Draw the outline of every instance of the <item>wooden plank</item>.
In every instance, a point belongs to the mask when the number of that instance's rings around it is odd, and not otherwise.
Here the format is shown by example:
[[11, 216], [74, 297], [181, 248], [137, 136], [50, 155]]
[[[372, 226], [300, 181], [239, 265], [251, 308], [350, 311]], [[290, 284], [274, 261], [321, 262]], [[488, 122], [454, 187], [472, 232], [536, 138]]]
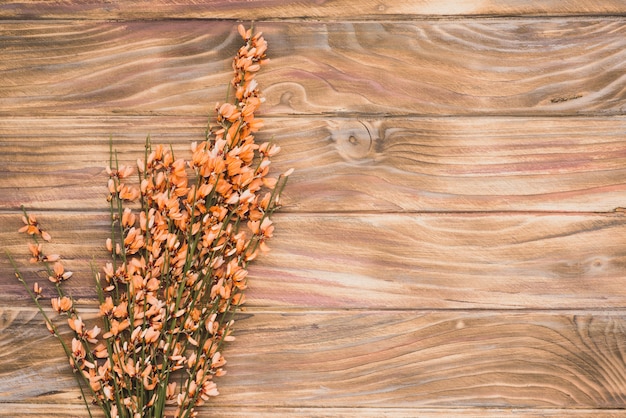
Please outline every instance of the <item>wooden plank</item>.
[[[292, 306], [305, 308], [428, 309], [622, 309], [626, 298], [624, 267], [626, 263], [626, 226], [623, 213], [603, 214], [487, 214], [357, 215], [284, 214], [276, 216], [276, 230], [271, 252], [262, 256], [252, 265], [249, 298], [250, 306]], [[79, 299], [94, 300], [95, 294], [90, 264], [93, 258], [101, 266], [106, 258], [107, 213], [52, 212], [40, 214], [39, 219], [53, 237], [48, 251], [64, 255], [68, 269], [76, 272], [68, 284], [70, 292]], [[31, 280], [46, 285], [46, 276], [27, 262], [26, 237], [15, 232], [21, 224], [18, 213], [2, 213], [0, 217], [0, 242], [17, 258], [24, 261], [24, 274]], [[25, 291], [14, 278], [7, 257], [0, 257], [0, 301], [27, 303]]]
[[[285, 210], [291, 212], [518, 211], [611, 211], [626, 204], [626, 118], [389, 118], [385, 119], [299, 118], [272, 118], [266, 119], [266, 129], [259, 134], [258, 141], [272, 140], [283, 148], [274, 161], [276, 173], [296, 168], [284, 196]], [[99, 210], [106, 209], [106, 167], [109, 156], [109, 138], [113, 139], [121, 161], [130, 163], [143, 156], [144, 138], [149, 133], [155, 143], [173, 144], [178, 156], [189, 156], [189, 142], [202, 138], [206, 123], [203, 117], [116, 117], [25, 117], [0, 119], [0, 209], [18, 209], [22, 203], [34, 209], [54, 210], [72, 208]]]
[[48, 18], [133, 19], [188, 18], [219, 19], [236, 19], [251, 20], [297, 18], [306, 19], [405, 19], [411, 17], [465, 15], [469, 16], [554, 15], [567, 15], [622, 14], [626, 13], [626, 6], [620, 0], [598, 0], [591, 2], [552, 0], [514, 0], [500, 1], [444, 0], [395, 1], [387, 0], [362, 0], [357, 2], [348, 0], [323, 1], [303, 0], [296, 2], [288, 2], [277, 0], [228, 1], [224, 0], [168, 1], [141, 1], [121, 0], [114, 3], [103, 1], [92, 1], [88, 2], [53, 0], [5, 0], [0, 6], [0, 18]]
[[[445, 418], [461, 416], [467, 418], [560, 418], [564, 416], [578, 418], [622, 418], [626, 416], [626, 411], [618, 409], [583, 409], [543, 409], [513, 408], [406, 408], [348, 407], [337, 408], [317, 407], [287, 407], [277, 406], [267, 407], [225, 406], [219, 405], [219, 397], [214, 403], [202, 410], [200, 417], [207, 416], [214, 418], [239, 418], [243, 416], [254, 418], [295, 417], [318, 418], [341, 418], [345, 417], [366, 418], [407, 418], [411, 417], [430, 418]], [[1, 403], [0, 417], [15, 418], [29, 418], [36, 417], [57, 418], [85, 418], [89, 417], [83, 406], [77, 405]], [[94, 417], [103, 417], [103, 414], [92, 413]]]
[[[296, 114], [350, 114], [357, 113], [444, 115], [538, 115], [623, 114], [626, 91], [622, 88], [626, 66], [626, 26], [623, 18], [577, 18], [521, 19], [477, 19], [430, 21], [342, 23], [326, 22], [260, 22], [257, 26], [269, 39], [271, 63], [257, 78], [267, 97], [265, 112], [273, 115]], [[4, 21], [0, 28], [0, 71], [4, 72], [0, 92], [0, 116], [58, 114], [148, 114], [205, 115], [215, 101], [224, 98], [230, 59], [239, 45], [233, 21], [167, 20], [146, 22], [56, 21]]]
[[[624, 408], [626, 373], [624, 335], [626, 319], [623, 313], [577, 312], [512, 313], [508, 312], [340, 311], [250, 311], [236, 323], [237, 340], [225, 350], [228, 374], [218, 380], [221, 395], [216, 401], [222, 406], [247, 408], [280, 406], [290, 408], [475, 408]], [[27, 404], [79, 404], [78, 393], [63, 353], [32, 310], [1, 308], [3, 344], [0, 349], [0, 402]]]

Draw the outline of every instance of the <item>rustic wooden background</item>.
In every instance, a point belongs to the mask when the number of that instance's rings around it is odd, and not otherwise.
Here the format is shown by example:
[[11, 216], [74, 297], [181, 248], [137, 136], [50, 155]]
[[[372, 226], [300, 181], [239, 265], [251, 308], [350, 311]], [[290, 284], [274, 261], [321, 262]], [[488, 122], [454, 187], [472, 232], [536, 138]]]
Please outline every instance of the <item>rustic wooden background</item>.
[[[238, 46], [236, 22], [254, 20], [269, 42], [271, 61], [258, 78], [266, 94], [264, 139], [272, 138], [284, 148], [275, 165], [281, 171], [294, 167], [270, 253], [253, 265], [248, 308], [237, 325], [237, 340], [228, 350], [228, 375], [219, 380], [221, 394], [201, 416], [412, 417], [495, 417], [626, 416], [626, 218], [621, 206], [626, 206], [626, 4], [621, 0], [449, 0], [153, 1], [3, 0], [0, 6], [0, 240], [16, 256], [26, 257], [25, 239], [17, 234], [20, 203], [38, 215], [54, 238], [51, 249], [64, 255], [75, 274], [70, 288], [88, 313], [95, 303], [89, 261], [103, 259], [106, 233], [105, 172], [110, 135], [125, 161], [138, 158], [146, 134], [181, 151], [202, 135], [206, 117], [224, 96], [231, 56]], [[86, 417], [65, 357], [13, 276], [5, 256], [0, 257], [0, 417]]]

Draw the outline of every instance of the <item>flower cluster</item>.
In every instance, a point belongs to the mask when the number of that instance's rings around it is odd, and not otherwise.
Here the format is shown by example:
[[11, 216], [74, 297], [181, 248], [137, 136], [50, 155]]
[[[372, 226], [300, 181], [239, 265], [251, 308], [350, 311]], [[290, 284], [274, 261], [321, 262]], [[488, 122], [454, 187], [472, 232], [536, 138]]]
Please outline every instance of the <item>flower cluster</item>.
[[[62, 342], [71, 364], [90, 389], [94, 399], [108, 417], [162, 417], [169, 405], [175, 417], [192, 417], [197, 415], [195, 408], [219, 393], [213, 378], [224, 374], [223, 342], [232, 341], [233, 313], [244, 303], [249, 263], [261, 252], [268, 250], [266, 241], [272, 237], [274, 226], [270, 216], [280, 204], [279, 197], [290, 171], [276, 178], [269, 177], [271, 158], [281, 148], [271, 143], [256, 144], [254, 135], [264, 124], [254, 116], [263, 101], [254, 76], [266, 59], [267, 43], [261, 35], [238, 26], [244, 42], [233, 61], [232, 102], [216, 105], [216, 123], [208, 127], [203, 142], [192, 142], [190, 159], [175, 158], [172, 150], [161, 145], [154, 146], [147, 140], [144, 158], [137, 161], [138, 182], [133, 181], [135, 168], [118, 164], [114, 151], [107, 172], [112, 234], [105, 245], [112, 257], [97, 275], [100, 324], [89, 328], [84, 324], [71, 298], [63, 293], [62, 283], [73, 275], [63, 267], [58, 255], [45, 255], [37, 237], [49, 240], [50, 236], [42, 230], [33, 216], [25, 213], [22, 231], [34, 235], [35, 243], [30, 245], [31, 261], [44, 263], [58, 296], [51, 299], [52, 310], [65, 316], [74, 336], [70, 343]], [[42, 288], [36, 283], [31, 293], [38, 305]], [[42, 310], [50, 331], [59, 337], [55, 326]]]

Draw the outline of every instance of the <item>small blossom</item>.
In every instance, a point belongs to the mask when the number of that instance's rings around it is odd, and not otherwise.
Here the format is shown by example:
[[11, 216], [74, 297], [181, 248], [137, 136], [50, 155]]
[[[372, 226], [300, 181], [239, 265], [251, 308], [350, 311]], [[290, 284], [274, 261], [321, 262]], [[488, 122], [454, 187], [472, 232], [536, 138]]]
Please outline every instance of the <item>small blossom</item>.
[[129, 185], [122, 184], [119, 188], [119, 198], [122, 200], [131, 201], [135, 201], [140, 196], [140, 192], [137, 188], [128, 186]]
[[79, 359], [84, 359], [86, 355], [86, 351], [84, 346], [80, 341], [75, 338], [73, 338], [71, 343], [72, 351], [74, 358]]
[[113, 300], [111, 296], [107, 296], [105, 300], [100, 306], [100, 314], [103, 316], [107, 316], [112, 314], [113, 310], [115, 307], [113, 303]]
[[63, 264], [61, 262], [57, 261], [53, 266], [53, 271], [54, 275], [49, 276], [49, 280], [54, 283], [58, 283], [62, 281], [68, 280], [73, 274], [73, 272], [69, 271], [65, 271], [64, 268]]
[[248, 40], [250, 38], [252, 30], [251, 32], [250, 28], [249, 30], [246, 30], [244, 26], [241, 24], [239, 24], [238, 27], [238, 32], [240, 35], [244, 40]]
[[123, 213], [122, 220], [122, 226], [125, 227], [131, 227], [135, 224], [136, 218], [135, 214], [133, 214], [131, 209], [130, 208], [126, 208]]
[[100, 333], [101, 330], [96, 324], [93, 328], [85, 332], [85, 339], [91, 343], [95, 345], [98, 341], [97, 337]]
[[18, 230], [18, 232], [22, 232], [26, 233], [30, 235], [39, 235], [41, 232], [38, 226], [38, 223], [34, 215], [22, 216], [22, 221], [25, 225]]
[[43, 260], [42, 249], [43, 245], [41, 244], [28, 243], [29, 250], [31, 253], [32, 257], [30, 260], [31, 263], [34, 263], [39, 262]]
[[74, 330], [78, 335], [82, 335], [84, 330], [84, 324], [82, 320], [78, 317], [72, 317], [68, 319], [68, 324], [72, 330]]
[[65, 313], [69, 312], [72, 308], [73, 304], [71, 299], [65, 296], [64, 297], [54, 298], [51, 299], [52, 308], [58, 313]]
[[117, 170], [113, 170], [112, 168], [107, 166], [106, 168], [105, 168], [110, 177], [115, 177], [120, 179], [124, 179], [129, 177], [133, 172], [133, 168], [130, 166], [121, 165]]
[[51, 254], [49, 255], [44, 255], [42, 259], [42, 261], [47, 262], [56, 262], [60, 260], [60, 255], [56, 254]]
[[33, 286], [33, 292], [37, 298], [41, 297], [42, 293], [42, 289], [40, 285], [36, 282], [35, 282]]
[[41, 234], [42, 238], [43, 239], [48, 242], [50, 242], [52, 238], [51, 237], [49, 233], [45, 231], [41, 230]]

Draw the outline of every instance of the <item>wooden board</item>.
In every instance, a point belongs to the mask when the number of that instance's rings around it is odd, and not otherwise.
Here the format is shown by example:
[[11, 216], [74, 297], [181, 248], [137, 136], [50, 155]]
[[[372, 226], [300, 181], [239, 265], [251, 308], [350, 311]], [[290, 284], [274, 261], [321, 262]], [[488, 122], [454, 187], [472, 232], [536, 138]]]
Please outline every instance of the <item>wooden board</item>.
[[[267, 98], [265, 113], [274, 115], [301, 114], [317, 115], [367, 113], [402, 115], [538, 115], [623, 114], [626, 91], [622, 88], [626, 66], [626, 26], [623, 18], [590, 19], [559, 18], [555, 19], [502, 19], [352, 23], [286, 22], [258, 23], [270, 43], [272, 61], [258, 78]], [[215, 101], [225, 96], [230, 56], [239, 46], [233, 22], [215, 21], [100, 22], [102, 21], [7, 21], [0, 26], [0, 69], [4, 76], [0, 88], [0, 116], [58, 114], [147, 114], [206, 115]]]
[[[283, 148], [273, 163], [277, 173], [296, 168], [284, 196], [285, 212], [351, 212], [385, 213], [392, 212], [597, 211], [610, 212], [626, 204], [626, 117], [570, 118], [487, 118], [346, 118], [272, 118], [266, 120], [267, 128], [258, 135], [259, 141], [274, 141]], [[143, 155], [145, 137], [149, 134], [154, 143], [172, 144], [180, 157], [189, 155], [189, 142], [202, 139], [206, 123], [204, 117], [133, 117], [114, 116], [106, 118], [88, 117], [19, 117], [0, 119], [0, 208], [17, 210], [23, 204], [35, 210], [57, 210], [72, 207], [96, 210], [106, 209], [106, 172], [111, 138], [121, 161], [130, 164]]]
[[[343, 408], [357, 404], [365, 408], [468, 408], [477, 405], [495, 408], [618, 408], [623, 405], [626, 370], [623, 359], [625, 343], [621, 336], [625, 330], [626, 318], [623, 313], [577, 312], [514, 313], [508, 312], [338, 311], [272, 311], [250, 310], [237, 321], [237, 340], [229, 346], [228, 374], [219, 380], [221, 394], [216, 403], [223, 407], [234, 407]], [[1, 313], [3, 341], [0, 351], [0, 402], [43, 404], [79, 404], [79, 391], [72, 386], [73, 377], [61, 350], [32, 310], [3, 308]]]
[[510, 0], [503, 1], [447, 0], [415, 0], [409, 1], [375, 0], [362, 0], [358, 1], [344, 0], [325, 1], [303, 0], [292, 2], [277, 0], [228, 1], [224, 0], [178, 1], [144, 1], [121, 0], [114, 3], [103, 1], [92, 1], [88, 2], [60, 0], [47, 1], [37, 0], [5, 0], [0, 6], [0, 18], [73, 18], [110, 19], [158, 19], [167, 16], [171, 18], [236, 19], [250, 20], [295, 18], [306, 19], [405, 19], [409, 17], [464, 15], [480, 16], [485, 15], [507, 16], [518, 15], [565, 15], [624, 14], [626, 10], [624, 3], [618, 0], [598, 0], [591, 2], [585, 2], [570, 0]]
[[[25, 238], [17, 234], [21, 202], [32, 208], [54, 237], [49, 249], [63, 254], [75, 276], [68, 285], [86, 313], [95, 306], [89, 262], [103, 263], [107, 225], [102, 189], [110, 135], [123, 161], [134, 161], [147, 133], [183, 153], [190, 141], [199, 138], [215, 102], [225, 97], [231, 56], [238, 47], [237, 20], [253, 20], [269, 41], [271, 61], [257, 79], [268, 97], [262, 111], [267, 127], [258, 140], [274, 140], [283, 148], [274, 165], [278, 172], [295, 167], [269, 253], [252, 264], [247, 309], [236, 326], [237, 338], [227, 353], [229, 374], [219, 381], [222, 394], [201, 416], [300, 417], [626, 417], [625, 303], [626, 239], [626, 115], [626, 2], [615, 0], [577, 1], [371, 0], [134, 1], [7, 0], [0, 6], [0, 243], [21, 260], [26, 256]], [[4, 257], [0, 256], [0, 417], [87, 417], [60, 348], [47, 332]], [[22, 269], [31, 281], [47, 282], [41, 271], [27, 262]]]
[[[594, 309], [623, 308], [626, 295], [624, 268], [626, 261], [626, 226], [623, 213], [613, 214], [540, 215], [482, 214], [364, 215], [344, 214], [330, 215], [310, 214], [276, 216], [276, 230], [271, 252], [259, 258], [251, 268], [250, 301], [252, 306], [319, 308], [372, 309]], [[76, 273], [68, 284], [74, 296], [83, 299], [96, 298], [90, 264], [93, 259], [102, 266], [106, 257], [104, 242], [108, 234], [106, 213], [59, 212], [40, 214], [39, 220], [54, 238], [48, 250], [66, 257], [68, 269]], [[24, 271], [30, 279], [45, 284], [48, 279], [27, 263], [26, 237], [16, 232], [20, 225], [19, 214], [0, 214], [0, 225], [4, 225], [0, 238], [7, 250], [24, 260]], [[26, 301], [24, 290], [12, 276], [12, 268], [4, 256], [0, 260], [0, 301]]]
[[[404, 418], [417, 416], [421, 418], [449, 418], [452, 414], [469, 418], [562, 418], [563, 411], [556, 409], [500, 408], [385, 408], [366, 407], [350, 408], [314, 407], [290, 407], [274, 406], [270, 409], [263, 407], [224, 406], [214, 404], [203, 409], [204, 414], [213, 418], [238, 418], [242, 416], [262, 418], [287, 417], [328, 418], [347, 417], [370, 418]], [[6, 409], [0, 411], [0, 417], [15, 418], [40, 417], [45, 413], [46, 418], [67, 418], [69, 413], [74, 418], [88, 418], [84, 406], [66, 404], [61, 407], [54, 404], [24, 404], [6, 403], [2, 404]], [[567, 411], [567, 416], [577, 418], [622, 418], [626, 416], [626, 411], [615, 409], [602, 409], [601, 413], [596, 409], [572, 409]], [[104, 415], [95, 413], [93, 417], [100, 417]]]

